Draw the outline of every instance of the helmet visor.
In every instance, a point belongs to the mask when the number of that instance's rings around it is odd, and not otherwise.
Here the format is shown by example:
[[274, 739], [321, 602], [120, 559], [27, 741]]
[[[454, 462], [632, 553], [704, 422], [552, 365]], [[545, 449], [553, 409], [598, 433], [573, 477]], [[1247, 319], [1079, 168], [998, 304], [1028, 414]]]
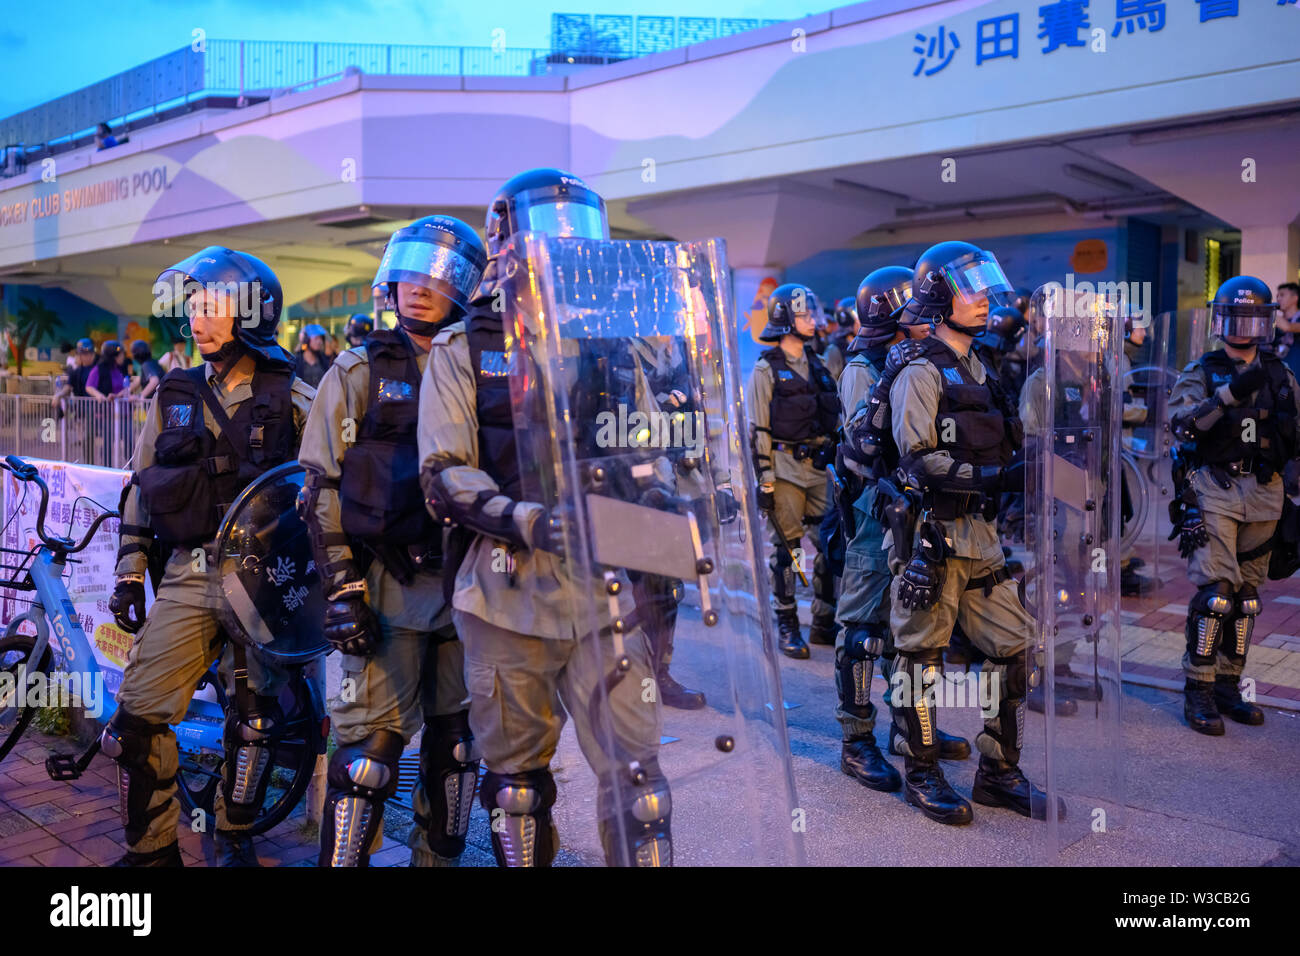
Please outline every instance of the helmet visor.
[[[449, 299], [462, 309], [466, 307], [478, 285], [484, 265], [478, 257], [470, 258], [458, 246], [439, 241], [425, 234], [427, 229], [420, 234], [395, 234], [387, 246], [373, 282], [374, 286], [402, 282], [422, 286]], [[396, 290], [390, 286], [389, 291], [394, 294]]]
[[944, 267], [943, 274], [954, 295], [960, 297], [966, 304], [972, 304], [986, 297], [994, 304], [1015, 294], [1014, 290], [993, 253], [981, 250], [963, 257]]
[[1229, 305], [1213, 307], [1211, 323], [1211, 333], [1221, 339], [1233, 338], [1250, 339], [1261, 342], [1270, 339], [1272, 332], [1274, 308], [1270, 306]]
[[571, 237], [602, 240], [610, 239], [603, 205], [597, 198], [597, 205], [571, 196], [567, 197], [547, 196], [534, 201], [525, 193], [516, 198], [515, 209], [521, 228], [557, 237]]
[[871, 310], [874, 316], [889, 316], [903, 308], [911, 297], [912, 291], [910, 282], [881, 291], [871, 297]]

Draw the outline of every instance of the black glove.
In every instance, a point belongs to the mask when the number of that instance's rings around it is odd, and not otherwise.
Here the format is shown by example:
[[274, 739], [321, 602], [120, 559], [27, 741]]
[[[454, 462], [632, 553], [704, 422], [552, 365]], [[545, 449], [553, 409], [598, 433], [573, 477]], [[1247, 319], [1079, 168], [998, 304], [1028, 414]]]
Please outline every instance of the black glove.
[[324, 618], [324, 636], [334, 648], [347, 655], [367, 657], [373, 654], [380, 635], [380, 628], [378, 620], [364, 598], [364, 592], [354, 591], [346, 594], [335, 600], [327, 601]]
[[1005, 476], [1005, 469], [1000, 466], [987, 466], [977, 466], [973, 468], [973, 480], [978, 488], [987, 495], [992, 496], [999, 494], [1002, 489]]
[[943, 526], [937, 522], [925, 521], [918, 527], [918, 546], [903, 571], [898, 594], [900, 603], [907, 609], [928, 610], [938, 603], [941, 596], [946, 575], [946, 559], [948, 552]]
[[566, 556], [565, 532], [566, 522], [563, 513], [558, 510], [543, 510], [534, 521], [530, 537], [533, 549], [547, 552], [561, 558]]
[[1235, 375], [1229, 384], [1229, 391], [1237, 402], [1242, 402], [1265, 385], [1268, 377], [1262, 365], [1252, 364], [1239, 373]]
[[756, 501], [758, 510], [765, 515], [773, 514], [775, 509], [774, 490], [766, 490], [760, 485], [757, 490], [756, 495]]
[[730, 490], [726, 488], [720, 488], [715, 492], [714, 500], [720, 524], [728, 524], [735, 520], [739, 513], [739, 508], [735, 498]]
[[1181, 518], [1169, 535], [1169, 540], [1173, 540], [1176, 535], [1179, 539], [1179, 554], [1185, 561], [1198, 549], [1208, 544], [1209, 537], [1199, 505], [1185, 504], [1182, 509]]
[[133, 634], [138, 633], [144, 625], [146, 613], [145, 608], [145, 590], [143, 581], [124, 579], [116, 582], [113, 593], [109, 600], [109, 609], [112, 613], [116, 622], [123, 630]]

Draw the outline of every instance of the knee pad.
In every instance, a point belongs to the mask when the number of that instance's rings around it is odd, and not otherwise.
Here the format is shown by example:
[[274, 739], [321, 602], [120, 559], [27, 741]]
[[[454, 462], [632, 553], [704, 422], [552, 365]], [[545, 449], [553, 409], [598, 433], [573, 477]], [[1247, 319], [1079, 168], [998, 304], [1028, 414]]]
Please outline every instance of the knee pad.
[[430, 819], [416, 814], [416, 823], [425, 831], [430, 849], [443, 858], [457, 858], [464, 850], [477, 781], [480, 756], [468, 723], [468, 711], [427, 718], [420, 749], [420, 772], [431, 811]]
[[544, 768], [516, 774], [500, 774], [490, 771], [484, 775], [480, 793], [481, 804], [489, 813], [492, 844], [498, 865], [505, 867], [548, 867], [554, 858], [558, 843], [551, 819], [551, 809], [557, 796], [554, 781], [550, 771]]
[[241, 717], [233, 708], [226, 716], [223, 737], [225, 757], [223, 794], [230, 823], [252, 825], [265, 795], [272, 771], [270, 737], [285, 720], [277, 699], [258, 694], [254, 713]]
[[384, 802], [393, 795], [397, 787], [399, 761], [404, 745], [402, 735], [388, 730], [378, 730], [361, 742], [338, 747], [330, 761], [327, 774], [328, 789], [322, 822], [320, 866], [337, 867], [368, 866], [370, 846], [381, 824]]
[[981, 669], [981, 679], [997, 680], [998, 706], [994, 716], [984, 718], [984, 730], [977, 736], [976, 743], [981, 753], [991, 758], [1018, 765], [1024, 738], [1025, 700], [1027, 694], [1028, 674], [1026, 654], [1018, 654], [1008, 657], [990, 657]]
[[846, 626], [843, 646], [837, 651], [836, 660], [841, 705], [846, 712], [862, 718], [869, 718], [873, 711], [870, 699], [870, 688], [875, 661], [884, 650], [887, 627], [880, 624]]
[[942, 679], [943, 648], [926, 648], [913, 652], [898, 651], [895, 656], [887, 697], [891, 712], [895, 745], [900, 752], [915, 759], [929, 762], [938, 761], [938, 743], [936, 717], [928, 689], [936, 687]]
[[641, 867], [663, 867], [672, 865], [671, 823], [671, 796], [668, 782], [659, 769], [657, 760], [651, 760], [642, 765], [646, 773], [643, 783], [630, 784], [616, 795], [607, 790], [601, 795], [602, 814], [599, 829], [607, 864]]
[[160, 779], [149, 762], [154, 738], [168, 732], [168, 725], [151, 723], [129, 713], [123, 708], [118, 708], [112, 716], [100, 737], [101, 750], [117, 762], [120, 817], [128, 844], [136, 844], [143, 838], [151, 822], [163, 813], [167, 806], [165, 802], [150, 811], [149, 804], [156, 792], [172, 786], [175, 776]]
[[772, 571], [774, 596], [782, 606], [794, 605], [796, 595], [792, 551], [799, 546], [799, 541], [791, 543], [787, 542], [786, 546], [777, 546], [774, 552], [772, 560], [769, 565]]
[[819, 552], [814, 560], [812, 585], [815, 596], [828, 604], [834, 605], [836, 601], [835, 586], [835, 576], [824, 552]]
[[1231, 585], [1225, 581], [1215, 581], [1200, 588], [1190, 601], [1185, 630], [1187, 653], [1192, 664], [1203, 666], [1212, 664], [1221, 641], [1224, 624], [1234, 608]]
[[1234, 611], [1228, 623], [1226, 638], [1222, 643], [1222, 652], [1233, 661], [1243, 661], [1248, 651], [1256, 617], [1263, 610], [1257, 589], [1253, 585], [1245, 584], [1237, 591]]

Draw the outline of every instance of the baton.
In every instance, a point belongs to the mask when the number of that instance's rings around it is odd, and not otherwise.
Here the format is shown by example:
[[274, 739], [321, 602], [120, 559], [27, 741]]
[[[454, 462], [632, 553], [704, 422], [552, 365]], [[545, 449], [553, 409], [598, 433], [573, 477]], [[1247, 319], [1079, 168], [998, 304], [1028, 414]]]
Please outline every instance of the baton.
[[774, 533], [780, 544], [790, 558], [791, 564], [799, 578], [801, 582], [805, 587], [809, 587], [809, 581], [802, 568], [801, 562], [796, 561], [793, 551], [789, 547], [785, 537], [775, 523], [771, 514], [766, 514], [769, 526]]

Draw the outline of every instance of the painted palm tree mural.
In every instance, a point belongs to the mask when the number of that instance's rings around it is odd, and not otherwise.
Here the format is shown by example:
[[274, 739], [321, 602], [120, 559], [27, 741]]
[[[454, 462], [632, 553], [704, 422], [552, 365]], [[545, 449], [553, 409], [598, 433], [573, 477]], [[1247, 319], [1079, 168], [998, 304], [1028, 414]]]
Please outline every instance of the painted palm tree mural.
[[27, 348], [40, 345], [46, 338], [53, 344], [60, 328], [59, 315], [39, 300], [23, 296], [12, 315], [5, 317], [4, 327], [15, 369], [18, 375], [22, 374]]

